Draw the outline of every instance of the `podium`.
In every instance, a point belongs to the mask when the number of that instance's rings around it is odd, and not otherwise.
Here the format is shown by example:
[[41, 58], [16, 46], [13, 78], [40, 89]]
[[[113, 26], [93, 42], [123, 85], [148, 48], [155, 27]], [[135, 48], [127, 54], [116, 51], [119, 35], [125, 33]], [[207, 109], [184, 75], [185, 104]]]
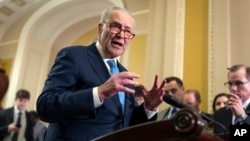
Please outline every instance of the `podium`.
[[168, 120], [154, 121], [136, 125], [116, 131], [106, 135], [97, 138], [92, 141], [226, 141], [227, 137], [223, 137], [216, 136], [204, 129], [204, 124], [201, 119], [201, 117], [191, 110], [189, 109], [182, 109], [176, 113], [174, 117]]

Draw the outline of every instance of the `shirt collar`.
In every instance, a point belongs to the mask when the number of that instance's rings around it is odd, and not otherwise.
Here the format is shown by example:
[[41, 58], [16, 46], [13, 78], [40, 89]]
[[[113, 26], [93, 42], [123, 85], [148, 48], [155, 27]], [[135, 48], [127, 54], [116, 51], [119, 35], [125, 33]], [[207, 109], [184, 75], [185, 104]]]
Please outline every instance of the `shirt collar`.
[[14, 113], [16, 114], [20, 113], [18, 112], [24, 113], [24, 111], [20, 111], [15, 104], [14, 109]]
[[[99, 53], [104, 60], [105, 62], [111, 59], [111, 58], [106, 57], [105, 53], [104, 53], [103, 49], [100, 44], [98, 40], [96, 43], [97, 44], [95, 44]], [[117, 64], [117, 58], [119, 61], [119, 57], [114, 58], [113, 57], [113, 61], [114, 59]]]
[[243, 108], [246, 109], [250, 102], [250, 98], [248, 99], [244, 102], [243, 103]]

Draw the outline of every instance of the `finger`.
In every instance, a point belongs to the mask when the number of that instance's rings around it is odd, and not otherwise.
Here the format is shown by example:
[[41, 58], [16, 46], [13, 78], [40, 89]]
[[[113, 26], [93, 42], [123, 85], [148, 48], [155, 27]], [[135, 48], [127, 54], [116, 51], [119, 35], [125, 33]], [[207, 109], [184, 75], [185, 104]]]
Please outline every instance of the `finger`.
[[123, 91], [130, 94], [134, 94], [135, 92], [135, 90], [128, 87], [123, 87], [122, 90]]
[[230, 97], [233, 97], [235, 99], [241, 100], [242, 97], [241, 94], [240, 94], [236, 92], [232, 92], [234, 93], [230, 93]]
[[233, 104], [233, 102], [232, 101], [228, 101], [227, 104], [228, 106], [232, 106]]
[[235, 94], [229, 93], [231, 94], [228, 94], [230, 99], [237, 99], [237, 95]]
[[140, 84], [139, 82], [134, 81], [130, 79], [122, 79], [120, 83], [122, 84], [120, 85], [131, 85], [136, 86]]
[[154, 84], [153, 83], [153, 88], [158, 86], [158, 75], [155, 75]]
[[122, 72], [117, 75], [122, 79], [130, 79], [139, 78], [140, 76], [141, 75], [131, 72]]
[[160, 89], [164, 89], [166, 82], [166, 80], [163, 80], [161, 84]]

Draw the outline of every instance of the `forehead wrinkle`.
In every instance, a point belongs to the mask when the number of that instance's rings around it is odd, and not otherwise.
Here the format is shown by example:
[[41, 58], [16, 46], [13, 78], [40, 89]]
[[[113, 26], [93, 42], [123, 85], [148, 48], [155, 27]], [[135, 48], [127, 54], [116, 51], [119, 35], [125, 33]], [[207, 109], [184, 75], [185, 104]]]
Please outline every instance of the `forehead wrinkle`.
[[133, 21], [133, 18], [127, 13], [123, 11], [119, 10], [115, 10], [108, 15], [107, 20], [111, 21], [109, 22], [114, 22], [118, 23], [122, 25], [125, 23], [128, 25], [124, 25], [124, 27], [132, 29], [134, 28], [135, 24]]

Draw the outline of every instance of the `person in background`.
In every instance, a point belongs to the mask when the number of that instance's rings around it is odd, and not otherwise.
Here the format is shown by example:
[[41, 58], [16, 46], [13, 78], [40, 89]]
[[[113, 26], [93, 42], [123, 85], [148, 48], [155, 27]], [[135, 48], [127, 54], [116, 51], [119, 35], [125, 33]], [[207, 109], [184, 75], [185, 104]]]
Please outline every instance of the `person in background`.
[[226, 106], [229, 98], [229, 95], [226, 93], [219, 93], [214, 97], [212, 106], [213, 112], [213, 113], [218, 110]]
[[183, 97], [182, 101], [186, 104], [188, 105], [197, 111], [197, 112], [201, 117], [202, 120], [204, 124], [205, 129], [208, 129], [208, 124], [210, 121], [211, 115], [208, 115], [210, 114], [204, 112], [200, 109], [200, 105], [202, 101], [201, 100], [200, 92], [198, 90], [194, 89], [189, 89], [185, 91]]
[[[183, 83], [181, 79], [175, 76], [171, 76], [166, 78], [165, 77], [166, 84], [164, 88], [165, 92], [165, 94], [169, 94], [170, 95], [176, 99], [180, 101], [182, 101], [182, 99], [184, 92], [185, 89]], [[165, 119], [166, 120], [171, 118], [175, 113], [175, 112], [179, 111], [177, 110], [179, 109], [173, 106], [169, 105], [169, 107], [168, 107], [160, 112], [159, 112], [157, 120], [161, 120]]]
[[143, 93], [141, 89], [139, 88], [141, 87], [136, 86], [135, 89], [135, 99], [138, 104], [139, 105], [140, 105], [144, 102]]
[[[211, 114], [211, 118], [214, 119], [214, 115], [215, 111], [216, 111], [226, 106], [228, 101], [229, 97], [227, 93], [219, 93], [217, 94], [216, 94], [213, 100], [212, 107], [213, 113]], [[209, 122], [208, 127], [209, 127], [209, 131], [213, 132], [214, 124], [213, 122]]]
[[39, 117], [36, 111], [32, 110], [31, 112], [30, 110], [30, 114], [31, 114], [33, 119], [34, 119], [33, 135], [33, 139], [35, 139], [32, 141], [44, 141], [44, 137], [47, 130], [47, 126], [45, 126], [45, 124], [41, 122]]
[[15, 98], [15, 105], [12, 107], [6, 109], [0, 110], [0, 140], [5, 141], [33, 141], [33, 120], [30, 114], [26, 109], [26, 107], [29, 101], [30, 97], [30, 92], [24, 89], [21, 89], [17, 91]]
[[218, 124], [214, 124], [214, 128], [213, 130], [214, 134], [222, 134], [226, 132], [229, 132], [229, 129], [230, 125], [235, 124], [244, 124], [249, 125], [250, 123], [250, 113], [247, 111], [250, 111], [250, 81], [250, 67], [245, 65], [239, 64], [230, 67], [228, 70], [227, 76], [228, 80], [224, 85], [228, 87], [229, 91], [229, 99], [226, 106], [214, 112], [214, 120], [217, 122], [221, 123], [224, 127], [224, 128]]
[[[139, 78], [138, 74], [129, 71], [119, 63], [118, 57], [125, 52], [134, 36], [135, 21], [131, 15], [126, 9], [118, 7], [109, 7], [103, 11], [98, 26], [98, 41], [88, 46], [74, 46], [64, 48], [58, 53], [53, 66], [49, 73], [43, 89], [37, 100], [37, 111], [41, 120], [50, 123], [45, 136], [45, 140], [50, 141], [72, 140], [77, 141], [88, 141], [104, 135], [133, 125], [150, 121], [156, 120], [157, 116], [158, 107], [163, 100], [165, 80], [160, 85], [156, 74], [152, 89], [148, 91], [145, 87], [133, 80]], [[138, 86], [142, 89], [144, 98], [144, 104], [138, 105], [134, 97], [134, 86]]]

